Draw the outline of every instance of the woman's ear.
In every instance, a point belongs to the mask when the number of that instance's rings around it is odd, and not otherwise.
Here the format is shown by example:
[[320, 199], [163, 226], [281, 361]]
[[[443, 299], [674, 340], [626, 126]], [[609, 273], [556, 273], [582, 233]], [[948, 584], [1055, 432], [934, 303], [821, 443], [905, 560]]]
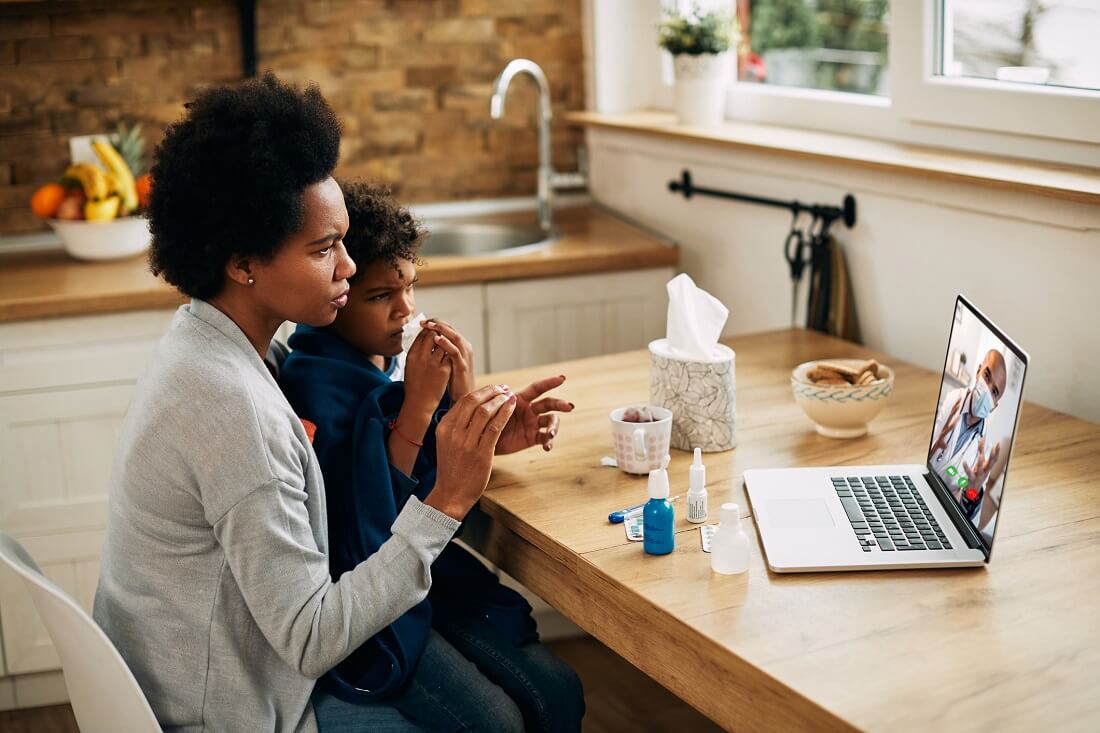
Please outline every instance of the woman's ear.
[[251, 266], [248, 260], [240, 258], [231, 258], [226, 264], [226, 275], [229, 279], [238, 284], [246, 287], [253, 285], [255, 281]]

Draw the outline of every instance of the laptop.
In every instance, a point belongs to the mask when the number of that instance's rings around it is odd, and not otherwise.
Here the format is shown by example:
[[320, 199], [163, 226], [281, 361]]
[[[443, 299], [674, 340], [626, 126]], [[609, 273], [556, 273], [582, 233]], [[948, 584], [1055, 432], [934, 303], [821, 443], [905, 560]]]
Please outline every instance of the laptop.
[[743, 477], [770, 570], [777, 572], [805, 572], [981, 566], [990, 560], [995, 531], [1002, 506], [1007, 469], [1018, 422], [1028, 355], [961, 294], [956, 300], [941, 384], [925, 465], [877, 465], [747, 470]]

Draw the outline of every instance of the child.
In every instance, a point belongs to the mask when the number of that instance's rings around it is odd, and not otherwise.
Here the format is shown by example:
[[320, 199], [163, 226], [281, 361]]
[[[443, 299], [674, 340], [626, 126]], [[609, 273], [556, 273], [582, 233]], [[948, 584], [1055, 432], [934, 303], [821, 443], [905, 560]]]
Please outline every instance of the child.
[[[313, 443], [326, 483], [332, 577], [337, 578], [379, 549], [406, 498], [430, 492], [435, 480], [434, 426], [448, 406], [474, 388], [471, 347], [454, 328], [430, 319], [406, 353], [403, 382], [390, 381], [402, 348], [403, 327], [415, 311], [417, 251], [424, 234], [412, 216], [380, 188], [360, 182], [342, 182], [350, 225], [343, 243], [357, 266], [346, 305], [329, 328], [299, 327], [289, 342], [292, 349], [279, 378], [289, 402], [314, 434]], [[529, 606], [521, 596], [506, 588], [471, 555], [452, 543], [433, 565], [430, 596], [362, 646], [327, 675], [323, 682], [345, 701], [394, 706], [412, 722], [429, 730], [450, 729], [457, 719], [470, 729], [578, 731], [584, 708], [583, 693], [575, 673], [540, 644]], [[569, 402], [540, 396], [564, 382], [564, 376], [539, 381], [517, 394], [517, 409], [499, 438], [498, 454], [540, 445], [550, 451], [558, 428], [558, 414], [574, 409]]]

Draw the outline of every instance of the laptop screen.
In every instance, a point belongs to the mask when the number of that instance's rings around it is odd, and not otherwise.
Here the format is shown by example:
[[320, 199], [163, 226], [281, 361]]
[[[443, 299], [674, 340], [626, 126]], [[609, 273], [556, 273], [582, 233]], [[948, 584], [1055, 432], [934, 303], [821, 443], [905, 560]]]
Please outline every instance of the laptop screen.
[[960, 295], [956, 303], [927, 464], [943, 481], [962, 513], [977, 531], [988, 553], [991, 548], [1004, 490], [1005, 478], [1020, 407], [1027, 356]]

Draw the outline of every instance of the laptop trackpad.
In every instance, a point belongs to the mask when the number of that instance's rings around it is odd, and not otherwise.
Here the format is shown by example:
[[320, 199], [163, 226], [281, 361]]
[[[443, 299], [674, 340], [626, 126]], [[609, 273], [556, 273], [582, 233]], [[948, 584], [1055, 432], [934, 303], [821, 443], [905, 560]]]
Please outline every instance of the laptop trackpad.
[[824, 500], [814, 499], [802, 499], [798, 500], [772, 500], [767, 502], [769, 524], [777, 528], [786, 529], [807, 529], [830, 528], [835, 526], [828, 505]]

